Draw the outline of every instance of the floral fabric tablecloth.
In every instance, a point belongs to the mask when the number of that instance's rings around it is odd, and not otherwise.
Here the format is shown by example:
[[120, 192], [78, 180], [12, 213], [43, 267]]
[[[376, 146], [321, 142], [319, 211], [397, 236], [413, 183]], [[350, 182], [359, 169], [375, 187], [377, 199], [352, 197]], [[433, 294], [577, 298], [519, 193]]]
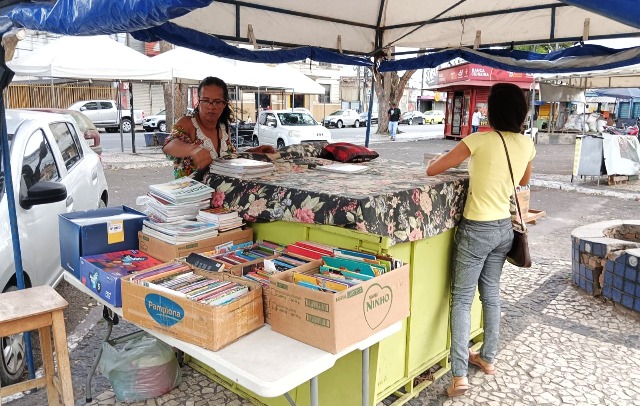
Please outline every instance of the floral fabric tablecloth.
[[377, 235], [389, 237], [395, 242], [415, 241], [436, 235], [454, 227], [461, 218], [468, 184], [468, 174], [461, 172], [448, 172], [435, 177], [427, 177], [424, 165], [379, 159], [359, 165], [369, 166], [367, 171], [355, 174], [336, 173], [311, 169], [304, 170], [292, 165], [286, 170], [276, 172], [262, 178], [247, 180], [212, 174], [209, 179], [209, 185], [215, 190], [212, 197], [212, 207], [226, 207], [238, 211], [245, 220], [252, 222], [274, 221], [278, 220], [342, 226]]

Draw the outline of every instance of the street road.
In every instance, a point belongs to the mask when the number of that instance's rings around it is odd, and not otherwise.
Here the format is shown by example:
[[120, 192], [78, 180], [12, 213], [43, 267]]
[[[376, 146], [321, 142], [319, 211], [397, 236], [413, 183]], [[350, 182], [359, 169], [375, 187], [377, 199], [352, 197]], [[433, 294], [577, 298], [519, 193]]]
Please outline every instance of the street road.
[[[436, 124], [434, 125], [400, 125], [400, 131], [416, 136], [427, 139], [432, 138], [442, 138], [444, 133], [444, 124]], [[348, 142], [362, 144], [365, 138], [366, 132], [366, 127], [352, 128], [353, 127], [339, 129], [329, 128], [334, 142]], [[101, 132], [101, 143], [103, 150], [121, 150], [121, 142], [120, 133], [111, 133]], [[139, 130], [136, 134], [136, 147], [145, 147], [145, 132]], [[131, 151], [131, 133], [123, 134], [124, 151]], [[380, 143], [379, 136], [374, 135], [377, 130], [377, 124], [371, 127], [370, 137], [371, 143]]]

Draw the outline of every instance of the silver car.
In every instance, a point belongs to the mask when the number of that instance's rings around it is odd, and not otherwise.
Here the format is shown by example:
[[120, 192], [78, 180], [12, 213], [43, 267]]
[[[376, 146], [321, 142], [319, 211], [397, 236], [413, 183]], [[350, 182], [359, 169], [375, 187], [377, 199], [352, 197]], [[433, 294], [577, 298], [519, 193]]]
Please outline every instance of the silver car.
[[[10, 159], [25, 280], [27, 286], [47, 285], [56, 286], [62, 277], [59, 244], [58, 215], [74, 211], [94, 209], [106, 206], [108, 199], [108, 187], [99, 156], [86, 144], [80, 130], [69, 115], [27, 110], [6, 110], [6, 120], [11, 154]], [[25, 364], [25, 347], [22, 333], [7, 337], [0, 337], [0, 379], [2, 387], [21, 380]], [[12, 241], [9, 235], [4, 235], [0, 242], [0, 292], [15, 290], [17, 286]], [[0, 230], [10, 230], [7, 198], [4, 177], [5, 169], [0, 161]]]

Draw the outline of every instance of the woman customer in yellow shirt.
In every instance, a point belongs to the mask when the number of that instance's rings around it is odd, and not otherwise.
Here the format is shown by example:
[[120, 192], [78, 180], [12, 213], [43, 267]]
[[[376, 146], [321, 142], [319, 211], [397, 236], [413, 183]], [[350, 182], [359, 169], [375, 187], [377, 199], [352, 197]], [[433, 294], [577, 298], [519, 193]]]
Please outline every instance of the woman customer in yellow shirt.
[[[499, 134], [503, 136], [508, 150], [515, 180], [521, 185], [528, 184], [532, 170], [532, 161], [535, 156], [535, 149], [531, 138], [519, 134], [528, 110], [526, 100], [521, 89], [514, 84], [499, 83], [492, 86], [488, 101], [488, 121], [493, 131], [470, 134], [449, 152], [432, 159], [427, 166], [427, 175], [432, 176], [456, 166], [469, 157], [469, 186], [463, 214], [455, 236], [453, 258], [453, 284], [451, 312], [451, 343], [452, 382], [447, 391], [449, 396], [461, 396], [470, 386], [467, 378], [468, 362], [477, 365], [487, 374], [495, 374], [494, 358], [497, 354], [501, 311], [500, 307], [499, 284], [503, 266], [513, 241], [510, 208], [510, 198], [514, 191], [504, 146]], [[478, 354], [469, 350], [470, 320], [470, 311], [476, 288], [479, 289], [484, 319], [484, 342]]]

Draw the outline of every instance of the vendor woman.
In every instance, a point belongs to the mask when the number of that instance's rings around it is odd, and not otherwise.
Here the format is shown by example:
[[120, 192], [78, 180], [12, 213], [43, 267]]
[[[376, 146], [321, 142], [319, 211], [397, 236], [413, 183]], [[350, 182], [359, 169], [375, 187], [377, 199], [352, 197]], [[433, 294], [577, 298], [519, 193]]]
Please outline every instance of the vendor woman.
[[[215, 77], [207, 77], [198, 85], [198, 103], [192, 116], [188, 115], [181, 117], [174, 125], [171, 134], [164, 143], [163, 152], [174, 160], [174, 175], [176, 179], [185, 176], [191, 176], [195, 174], [195, 179], [202, 180], [204, 173], [208, 172], [208, 168], [214, 159], [226, 157], [236, 152], [230, 138], [228, 127], [232, 114], [229, 104], [229, 91], [227, 85], [222, 79]], [[249, 151], [251, 152], [272, 152], [259, 147]]]

